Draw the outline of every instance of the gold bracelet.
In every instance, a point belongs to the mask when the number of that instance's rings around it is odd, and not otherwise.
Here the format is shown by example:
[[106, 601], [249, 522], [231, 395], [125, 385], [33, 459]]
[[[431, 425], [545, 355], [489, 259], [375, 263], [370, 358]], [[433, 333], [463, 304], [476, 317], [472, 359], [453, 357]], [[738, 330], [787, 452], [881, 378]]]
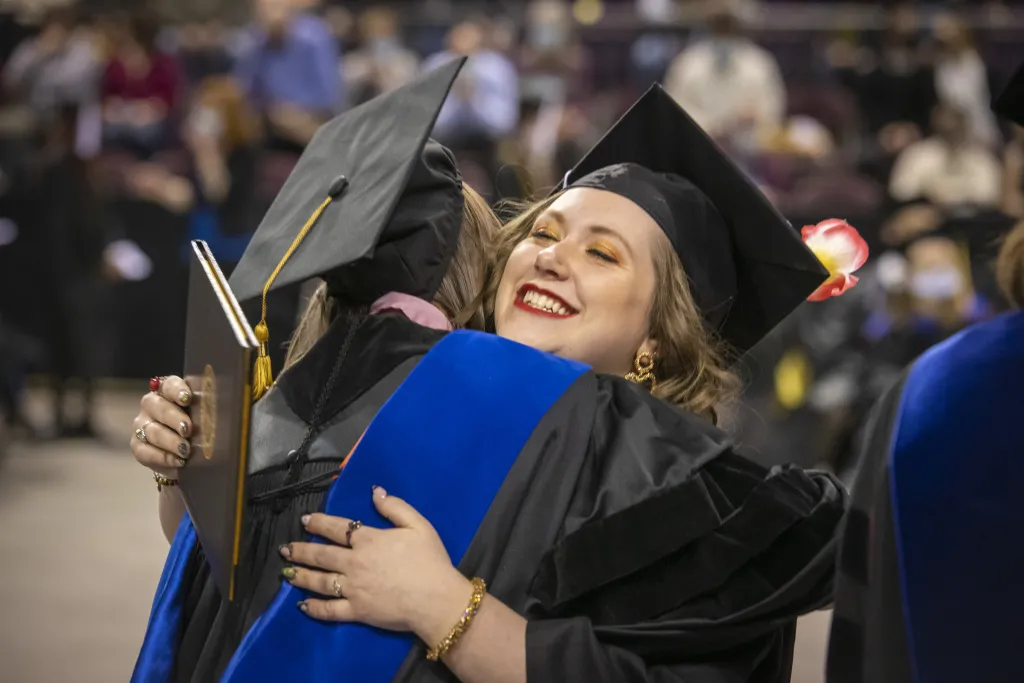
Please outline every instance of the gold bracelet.
[[177, 479], [173, 479], [154, 472], [153, 475], [159, 493], [165, 487], [173, 487], [178, 486], [179, 483]]
[[472, 597], [462, 616], [446, 637], [434, 648], [428, 650], [426, 657], [429, 661], [437, 661], [451, 650], [469, 627], [479, 608], [487, 589], [485, 581], [478, 577], [472, 579], [473, 593]]

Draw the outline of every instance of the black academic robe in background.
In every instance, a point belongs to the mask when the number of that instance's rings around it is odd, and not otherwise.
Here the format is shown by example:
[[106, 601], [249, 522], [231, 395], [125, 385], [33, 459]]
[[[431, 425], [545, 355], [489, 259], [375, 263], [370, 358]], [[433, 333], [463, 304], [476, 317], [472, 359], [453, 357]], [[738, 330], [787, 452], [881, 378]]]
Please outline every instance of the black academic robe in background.
[[[735, 454], [726, 436], [709, 424], [668, 405], [623, 379], [586, 372], [561, 396], [537, 426], [506, 477], [459, 566], [464, 575], [486, 577], [491, 594], [528, 618], [527, 661], [529, 683], [576, 681], [788, 682], [796, 617], [829, 604], [833, 571], [833, 532], [843, 512], [845, 494], [832, 478], [791, 468], [767, 470]], [[184, 620], [173, 681], [217, 681], [248, 629], [275, 597], [283, 564], [276, 547], [304, 536], [298, 516], [321, 507], [334, 475], [375, 414], [422, 357], [443, 335], [393, 315], [368, 317], [356, 328], [333, 389], [323, 396], [323, 384], [333, 371], [350, 324], [341, 318], [305, 358], [287, 372], [254, 408], [250, 452], [250, 522], [242, 548], [239, 600], [231, 605], [219, 596], [199, 547], [192, 550], [187, 571]], [[443, 664], [427, 662], [422, 644], [411, 650], [393, 680], [408, 683], [457, 680]], [[452, 405], [451, 419], [459, 420], [459, 405]]]
[[1022, 680], [1020, 661], [1020, 616], [1024, 609], [1024, 508], [1020, 504], [1020, 483], [1024, 470], [1020, 424], [1024, 411], [1024, 312], [1017, 311], [968, 328], [923, 354], [879, 401], [868, 425], [859, 470], [853, 485], [851, 507], [841, 528], [834, 615], [830, 637], [827, 671], [828, 683], [1009, 683]]

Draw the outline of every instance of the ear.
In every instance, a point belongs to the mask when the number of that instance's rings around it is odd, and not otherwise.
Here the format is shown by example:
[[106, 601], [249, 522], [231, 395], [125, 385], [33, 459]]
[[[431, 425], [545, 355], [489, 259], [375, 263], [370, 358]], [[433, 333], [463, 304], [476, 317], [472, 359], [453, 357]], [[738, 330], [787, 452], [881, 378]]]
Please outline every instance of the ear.
[[644, 353], [650, 354], [654, 358], [656, 359], [658, 355], [658, 342], [654, 339], [647, 337], [641, 344], [637, 351], [637, 355]]

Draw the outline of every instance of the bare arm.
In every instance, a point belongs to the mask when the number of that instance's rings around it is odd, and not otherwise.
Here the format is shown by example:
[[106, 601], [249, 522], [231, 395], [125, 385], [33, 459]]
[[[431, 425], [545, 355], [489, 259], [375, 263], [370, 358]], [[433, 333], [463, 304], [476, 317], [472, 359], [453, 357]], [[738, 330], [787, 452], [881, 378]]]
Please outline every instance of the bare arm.
[[173, 541], [185, 511], [184, 503], [177, 487], [164, 487], [159, 494], [159, 518], [162, 530], [169, 544]]

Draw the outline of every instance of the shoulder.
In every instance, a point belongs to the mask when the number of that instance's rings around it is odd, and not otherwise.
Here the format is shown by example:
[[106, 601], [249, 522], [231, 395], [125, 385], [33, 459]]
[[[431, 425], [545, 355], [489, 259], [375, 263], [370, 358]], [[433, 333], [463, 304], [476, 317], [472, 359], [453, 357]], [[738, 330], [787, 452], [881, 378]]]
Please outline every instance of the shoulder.
[[908, 369], [898, 402], [891, 446], [892, 466], [903, 471], [926, 465], [932, 477], [951, 479], [964, 476], [963, 468], [993, 462], [1019, 452], [1019, 435], [1015, 426], [1024, 410], [1024, 312], [1015, 312], [967, 329], [925, 353]]
[[[910, 370], [908, 380], [916, 391], [947, 394], [953, 379], [956, 386], [966, 390], [981, 390], [986, 387], [1020, 388], [1024, 369], [1024, 310], [1002, 315], [992, 320], [969, 327], [923, 354]], [[953, 400], [973, 400], [969, 395], [948, 395]]]
[[607, 417], [619, 420], [630, 419], [630, 429], [648, 429], [668, 436], [671, 443], [677, 446], [692, 447], [692, 451], [704, 453], [709, 457], [730, 448], [733, 442], [730, 437], [707, 420], [688, 412], [652, 395], [646, 388], [618, 376], [598, 374], [599, 410], [604, 412]]

